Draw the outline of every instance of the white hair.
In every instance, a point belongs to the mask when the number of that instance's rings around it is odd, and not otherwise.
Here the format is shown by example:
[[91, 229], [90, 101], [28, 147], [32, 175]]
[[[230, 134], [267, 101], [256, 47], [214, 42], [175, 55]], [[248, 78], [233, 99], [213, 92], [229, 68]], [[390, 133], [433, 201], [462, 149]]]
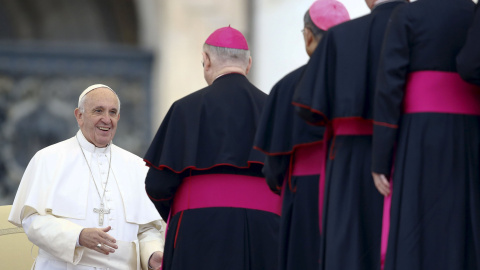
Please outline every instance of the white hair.
[[219, 65], [223, 66], [227, 65], [231, 65], [240, 66], [244, 68], [248, 67], [250, 55], [250, 51], [248, 50], [237, 49], [213, 46], [205, 43], [203, 47], [203, 50], [208, 53], [212, 61], [217, 61]]

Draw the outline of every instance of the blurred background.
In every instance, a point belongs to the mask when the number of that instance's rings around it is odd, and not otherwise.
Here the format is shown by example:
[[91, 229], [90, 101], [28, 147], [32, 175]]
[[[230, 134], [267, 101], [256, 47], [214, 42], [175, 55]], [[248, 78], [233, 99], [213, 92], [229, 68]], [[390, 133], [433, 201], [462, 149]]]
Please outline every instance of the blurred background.
[[[121, 117], [114, 143], [142, 157], [170, 105], [177, 99], [206, 86], [201, 65], [202, 46], [208, 35], [218, 28], [230, 25], [244, 33], [249, 43], [254, 63], [248, 78], [267, 94], [275, 82], [291, 71], [307, 62], [302, 36], [303, 16], [313, 0], [92, 0], [0, 0], [0, 205], [11, 204], [26, 166], [35, 153], [46, 146], [72, 137], [78, 129], [73, 113], [76, 107], [80, 93], [91, 84], [102, 83], [111, 86], [118, 94], [122, 103]], [[363, 0], [340, 0], [349, 11], [352, 19], [367, 14], [369, 10]]]

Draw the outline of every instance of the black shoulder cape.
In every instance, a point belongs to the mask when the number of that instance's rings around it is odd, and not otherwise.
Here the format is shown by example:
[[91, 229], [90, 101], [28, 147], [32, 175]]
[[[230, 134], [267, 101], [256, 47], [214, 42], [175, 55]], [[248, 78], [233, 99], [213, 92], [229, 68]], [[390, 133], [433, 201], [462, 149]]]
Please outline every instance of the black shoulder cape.
[[308, 121], [316, 124], [323, 125], [334, 118], [359, 117], [366, 119], [373, 119], [372, 107], [378, 63], [383, 37], [390, 15], [395, 8], [405, 3], [405, 1], [394, 1], [389, 3], [385, 3], [375, 7], [371, 14], [340, 24], [329, 29], [312, 56], [298, 85], [293, 98], [293, 104], [297, 106], [298, 113]]
[[292, 97], [296, 86], [306, 66], [302, 66], [288, 74], [274, 85], [268, 97], [260, 122], [255, 139], [255, 148], [269, 155], [274, 155], [291, 154], [296, 146], [319, 142], [323, 137], [323, 128], [307, 124], [306, 122], [295, 113], [295, 108], [291, 103]]
[[182, 172], [187, 169], [206, 170], [218, 166], [225, 165], [240, 168], [248, 168], [252, 163], [263, 164], [264, 158], [262, 153], [253, 149], [254, 136], [267, 95], [250, 83], [246, 77], [240, 74], [232, 73], [217, 78], [212, 85], [191, 94], [175, 102], [169, 110], [157, 132], [144, 158], [148, 165], [158, 169], [167, 168], [176, 173]]

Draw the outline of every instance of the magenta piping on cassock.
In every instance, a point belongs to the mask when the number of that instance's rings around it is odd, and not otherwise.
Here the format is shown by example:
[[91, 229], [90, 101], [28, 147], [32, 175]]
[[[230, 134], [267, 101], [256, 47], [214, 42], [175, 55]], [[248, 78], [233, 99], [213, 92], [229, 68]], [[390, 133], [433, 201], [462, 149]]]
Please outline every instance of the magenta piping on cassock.
[[[390, 221], [391, 203], [393, 190], [391, 190], [391, 193], [387, 196], [384, 197], [383, 215], [382, 220], [381, 246], [381, 269], [383, 270], [384, 268], [385, 261], [387, 250], [388, 244], [388, 240], [390, 225]], [[393, 182], [390, 178], [390, 185], [393, 186]]]
[[[333, 120], [332, 127], [334, 137], [340, 135], [354, 136], [357, 135], [373, 135], [373, 120], [364, 119], [359, 117], [351, 117], [349, 118], [338, 118]], [[381, 252], [380, 257], [381, 265], [381, 269], [383, 269], [386, 256], [387, 247], [388, 243], [388, 237], [390, 225], [391, 195], [384, 197], [384, 202], [382, 220], [381, 245]], [[334, 151], [334, 147], [332, 147], [330, 151]], [[334, 142], [332, 142], [332, 146], [333, 146]]]
[[295, 152], [294, 161], [292, 171], [292, 175], [306, 175], [319, 174], [319, 216], [320, 232], [322, 232], [322, 226], [323, 208], [326, 168], [326, 163], [328, 151], [328, 147], [323, 142], [324, 142], [328, 142], [331, 136], [333, 136], [330, 149], [331, 154], [330, 156], [333, 160], [334, 154], [331, 153], [334, 151], [335, 136], [340, 135], [347, 135], [351, 136], [360, 135], [372, 135], [373, 131], [373, 121], [364, 119], [360, 117], [348, 117], [344, 118], [337, 118], [328, 123], [324, 135], [324, 140], [320, 143], [298, 148]]

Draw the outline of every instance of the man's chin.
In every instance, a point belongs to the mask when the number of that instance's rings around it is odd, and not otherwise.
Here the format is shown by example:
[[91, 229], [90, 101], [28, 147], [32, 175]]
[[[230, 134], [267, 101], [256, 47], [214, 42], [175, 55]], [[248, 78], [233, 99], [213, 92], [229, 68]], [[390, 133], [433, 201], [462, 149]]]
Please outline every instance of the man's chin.
[[110, 142], [112, 137], [110, 136], [106, 137], [102, 136], [102, 137], [97, 140], [96, 139], [95, 145], [98, 147], [103, 147], [107, 146]]

